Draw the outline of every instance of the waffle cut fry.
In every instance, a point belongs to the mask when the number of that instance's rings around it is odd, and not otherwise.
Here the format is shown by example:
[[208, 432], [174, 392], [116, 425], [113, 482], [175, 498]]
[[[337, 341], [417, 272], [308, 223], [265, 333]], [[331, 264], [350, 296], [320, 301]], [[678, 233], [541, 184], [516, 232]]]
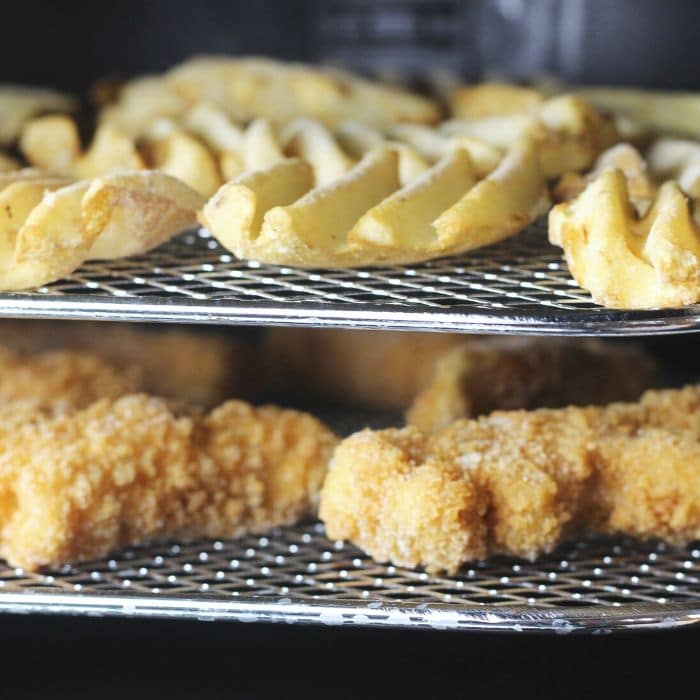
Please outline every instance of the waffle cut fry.
[[204, 200], [185, 184], [160, 172], [144, 171], [112, 175], [71, 183], [65, 178], [45, 176], [35, 171], [25, 170], [0, 177], [0, 290], [18, 290], [41, 286], [71, 273], [87, 259], [121, 257], [146, 251], [196, 223], [195, 212]]
[[700, 228], [693, 218], [691, 205], [677, 183], [669, 181], [662, 185], [647, 212], [640, 216], [634, 208], [625, 176], [620, 169], [608, 169], [597, 176], [577, 198], [554, 207], [549, 213], [549, 238], [552, 243], [563, 248], [570, 271], [579, 285], [590, 291], [595, 301], [608, 307], [636, 309], [683, 306], [700, 301]]
[[479, 180], [467, 150], [455, 148], [409, 183], [401, 185], [399, 150], [385, 145], [367, 151], [359, 161], [336, 179], [317, 185], [314, 169], [301, 159], [289, 159], [259, 171], [245, 174], [221, 188], [200, 213], [200, 220], [221, 243], [240, 257], [271, 263], [315, 267], [341, 267], [409, 263], [466, 251], [493, 243], [518, 232], [545, 210], [548, 199], [532, 143], [526, 139], [517, 142], [493, 172]]

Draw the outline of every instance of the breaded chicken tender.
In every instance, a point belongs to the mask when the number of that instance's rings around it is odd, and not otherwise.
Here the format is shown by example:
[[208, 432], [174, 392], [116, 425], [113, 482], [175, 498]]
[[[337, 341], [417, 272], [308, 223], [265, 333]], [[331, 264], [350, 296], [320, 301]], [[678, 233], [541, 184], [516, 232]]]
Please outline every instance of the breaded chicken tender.
[[425, 431], [433, 431], [448, 425], [458, 418], [479, 416], [498, 409], [507, 410], [584, 405], [636, 400], [644, 391], [660, 381], [658, 369], [650, 357], [635, 346], [621, 346], [590, 339], [550, 339], [502, 337], [485, 340], [468, 340], [445, 352], [436, 359], [432, 379], [415, 398], [407, 413], [407, 422]]
[[[229, 537], [290, 523], [315, 511], [319, 491], [336, 438], [331, 431], [310, 415], [269, 407], [255, 408], [238, 401], [227, 402], [206, 415], [175, 409], [163, 400], [145, 395], [133, 395], [114, 400], [100, 400], [84, 410], [52, 418], [24, 415], [24, 425], [0, 436], [0, 554], [13, 565], [33, 569], [102, 556], [119, 547], [167, 537]], [[0, 424], [14, 405], [9, 404], [0, 410]]]
[[32, 352], [52, 349], [89, 351], [120, 368], [132, 366], [140, 368], [143, 379], [142, 390], [155, 395], [182, 400], [210, 407], [230, 398], [247, 398], [254, 392], [259, 373], [256, 369], [254, 352], [245, 343], [233, 338], [178, 329], [156, 330], [145, 330], [137, 325], [104, 323], [35, 321], [0, 321], [3, 343], [20, 350]]
[[139, 390], [142, 384], [141, 373], [134, 365], [125, 365], [121, 368], [116, 368], [99, 357], [89, 353], [74, 351], [57, 351], [26, 355], [0, 346], [0, 403], [15, 402], [25, 402], [37, 408], [57, 413], [73, 409], [84, 408], [100, 398], [116, 398]]
[[337, 448], [321, 494], [320, 514], [330, 538], [351, 540], [377, 560], [408, 566], [423, 566], [430, 571], [455, 571], [464, 563], [498, 553], [531, 558], [550, 551], [565, 538], [584, 532], [627, 534], [642, 538], [662, 538], [676, 544], [700, 538], [700, 385], [681, 389], [646, 393], [639, 403], [552, 410], [497, 412], [477, 420], [459, 420], [437, 433], [427, 434], [414, 427], [380, 431], [361, 431], [343, 441]]
[[266, 377], [273, 391], [286, 395], [312, 395], [377, 409], [408, 411], [408, 421], [426, 430], [441, 427], [460, 417], [472, 417], [497, 409], [534, 408], [634, 400], [659, 380], [653, 360], [638, 348], [584, 339], [478, 337], [459, 334], [281, 328], [268, 331], [264, 348]]

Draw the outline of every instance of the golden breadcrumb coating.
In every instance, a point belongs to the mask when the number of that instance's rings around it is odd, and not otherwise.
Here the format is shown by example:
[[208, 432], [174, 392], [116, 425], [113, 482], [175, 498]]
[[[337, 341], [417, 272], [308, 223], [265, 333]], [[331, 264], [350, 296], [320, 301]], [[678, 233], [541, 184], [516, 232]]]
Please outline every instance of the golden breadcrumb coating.
[[199, 405], [214, 406], [226, 399], [249, 397], [253, 392], [260, 373], [256, 371], [255, 355], [247, 345], [239, 340], [218, 335], [177, 329], [157, 330], [145, 330], [137, 325], [105, 323], [34, 321], [0, 321], [3, 342], [11, 347], [30, 352], [53, 349], [90, 351], [118, 367], [135, 366], [141, 368], [143, 379], [143, 390], [156, 395], [183, 400]]
[[114, 398], [140, 390], [141, 374], [137, 367], [129, 365], [117, 369], [95, 355], [78, 351], [40, 353], [28, 356], [0, 346], [0, 403], [21, 401], [56, 412], [85, 407], [100, 398]]
[[632, 401], [660, 380], [658, 369], [650, 357], [634, 346], [622, 346], [589, 339], [549, 339], [504, 337], [485, 340], [469, 340], [444, 353], [436, 359], [432, 379], [415, 398], [407, 413], [407, 422], [425, 431], [433, 431], [446, 426], [458, 418], [482, 415], [497, 409], [509, 410], [609, 403], [613, 401]]
[[184, 536], [231, 537], [247, 531], [259, 532], [315, 512], [318, 494], [336, 440], [332, 432], [310, 415], [271, 407], [255, 408], [238, 401], [227, 402], [206, 415], [175, 410], [164, 400], [143, 395], [133, 395], [114, 400], [102, 400], [81, 411], [52, 418], [24, 414], [24, 425], [0, 436], [0, 554], [13, 565], [33, 569], [101, 556], [116, 548], [154, 539]]
[[583, 339], [477, 337], [457, 334], [281, 328], [268, 330], [264, 348], [266, 377], [273, 392], [301, 396], [313, 395], [379, 409], [408, 410], [408, 421], [424, 429], [437, 429], [460, 417], [471, 417], [497, 409], [533, 408], [633, 400], [658, 380], [656, 367], [650, 357], [637, 348]]
[[662, 538], [678, 544], [700, 538], [700, 385], [678, 390], [647, 392], [639, 403], [552, 410], [497, 412], [477, 420], [460, 420], [431, 435], [412, 427], [374, 432], [367, 429], [344, 440], [337, 448], [321, 494], [320, 514], [330, 538], [351, 540], [378, 560], [408, 566], [424, 566], [431, 571], [455, 571], [465, 562], [500, 553], [531, 558], [553, 549], [562, 539], [584, 531]]

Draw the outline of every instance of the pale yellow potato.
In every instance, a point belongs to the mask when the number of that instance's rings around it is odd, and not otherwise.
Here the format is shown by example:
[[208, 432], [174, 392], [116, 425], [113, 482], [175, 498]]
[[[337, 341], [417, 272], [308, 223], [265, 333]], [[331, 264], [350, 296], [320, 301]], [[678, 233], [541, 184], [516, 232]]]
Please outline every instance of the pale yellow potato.
[[32, 165], [52, 173], [61, 174], [72, 172], [75, 162], [81, 154], [80, 138], [74, 121], [71, 117], [64, 115], [48, 115], [28, 121], [22, 129], [19, 145], [20, 149], [27, 160]]
[[216, 159], [203, 143], [175, 125], [165, 120], [156, 124], [144, 146], [152, 167], [181, 180], [206, 198], [212, 196], [223, 183]]
[[344, 152], [327, 128], [317, 121], [307, 118], [300, 118], [286, 126], [281, 135], [281, 141], [287, 154], [301, 158], [310, 164], [314, 172], [315, 186], [319, 187], [330, 183], [336, 180], [346, 173], [354, 164], [354, 160]]
[[612, 308], [638, 309], [682, 306], [700, 301], [700, 229], [692, 218], [688, 202], [675, 182], [667, 182], [660, 189], [653, 205], [643, 217], [639, 217], [631, 204], [625, 177], [621, 170], [603, 171], [576, 199], [555, 206], [549, 213], [550, 242], [562, 247], [572, 275], [581, 287], [588, 289], [596, 302]]
[[20, 163], [14, 158], [4, 153], [0, 152], [0, 173], [11, 172], [16, 170], [21, 167]]
[[513, 146], [496, 169], [472, 188], [458, 201], [436, 219], [434, 225], [439, 237], [441, 255], [460, 253], [494, 243], [519, 232], [541, 215], [545, 213], [549, 205], [546, 183], [540, 170], [535, 146], [530, 139], [524, 138]]
[[256, 241], [257, 259], [266, 262], [307, 266], [341, 266], [354, 259], [356, 251], [347, 246], [347, 235], [358, 219], [369, 209], [397, 190], [400, 185], [398, 177], [398, 156], [392, 148], [381, 148], [369, 153], [341, 179], [328, 185], [313, 190], [291, 205], [274, 207], [265, 214], [260, 235]]
[[616, 87], [592, 86], [593, 87], [574, 88], [573, 91], [600, 109], [624, 115], [641, 125], [664, 134], [672, 134], [700, 138], [700, 93], [692, 92], [668, 92]]
[[456, 118], [478, 119], [495, 116], [501, 116], [534, 112], [542, 104], [544, 97], [540, 91], [532, 88], [512, 84], [492, 82], [486, 82], [478, 84], [460, 87], [453, 91], [449, 98], [450, 113]]
[[45, 88], [0, 84], [0, 146], [8, 146], [14, 144], [19, 137], [24, 124], [31, 119], [41, 114], [52, 113], [70, 113], [76, 111], [78, 104], [73, 97], [66, 94]]
[[233, 122], [225, 112], [210, 104], [204, 103], [195, 106], [187, 112], [182, 121], [182, 125], [191, 133], [199, 137], [208, 147], [217, 152], [237, 152], [242, 147], [243, 135], [243, 129], [237, 124]]
[[424, 253], [435, 246], [438, 234], [432, 222], [470, 190], [476, 181], [476, 175], [468, 154], [465, 150], [457, 149], [447, 155], [433, 167], [412, 183], [395, 192], [363, 215], [348, 234], [348, 241], [362, 245], [362, 243], [396, 249], [399, 256]]
[[346, 152], [359, 159], [372, 149], [387, 145], [396, 149], [399, 156], [399, 179], [402, 186], [409, 184], [422, 175], [430, 166], [427, 160], [423, 157], [411, 146], [401, 142], [385, 138], [381, 132], [358, 122], [346, 121], [339, 125], [334, 132], [335, 137]]
[[232, 182], [224, 185], [206, 204], [199, 214], [200, 223], [225, 247], [241, 258], [256, 257], [255, 242], [260, 232], [264, 216], [272, 207], [285, 206], [296, 201], [309, 191], [313, 185], [313, 173], [311, 167], [301, 159], [287, 159], [270, 166], [266, 169], [249, 172]]
[[285, 155], [282, 150], [278, 139], [268, 119], [256, 119], [249, 124], [244, 133], [241, 148], [241, 155], [246, 170], [256, 170], [266, 168], [285, 159]]
[[99, 125], [108, 125], [133, 138], [137, 138], [149, 133], [155, 122], [162, 118], [177, 119], [183, 116], [190, 106], [189, 102], [172, 89], [162, 77], [150, 75], [138, 78], [129, 82], [120, 89], [118, 102], [101, 110], [99, 117]]
[[374, 83], [343, 71], [321, 70], [304, 65], [257, 58], [234, 58], [223, 56], [203, 56], [188, 60], [168, 72], [165, 77], [166, 82], [178, 95], [191, 104], [206, 101], [218, 105], [230, 113], [240, 114], [248, 118], [264, 117], [270, 120], [276, 125], [282, 125], [300, 116], [313, 117], [331, 127], [347, 119], [357, 119], [372, 125], [382, 126], [399, 121], [430, 123], [439, 120], [440, 112], [438, 105], [433, 101], [406, 91]]
[[693, 199], [700, 199], [700, 143], [683, 139], [659, 138], [651, 145], [646, 154], [650, 169], [657, 178], [671, 178], [677, 181], [682, 189]]
[[81, 204], [83, 197], [89, 186], [89, 182], [80, 182], [57, 190], [45, 193], [40, 203], [34, 207], [17, 234], [13, 253], [5, 249], [0, 260], [0, 290], [19, 290], [40, 286], [71, 273], [84, 261], [93, 242], [82, 226]]
[[229, 182], [242, 175], [245, 171], [245, 167], [243, 162], [241, 156], [236, 153], [229, 151], [223, 151], [218, 154], [218, 165], [224, 182]]
[[144, 253], [184, 230], [195, 227], [197, 222], [196, 213], [205, 203], [205, 198], [183, 182], [162, 172], [154, 171], [139, 171], [102, 176], [92, 181], [82, 201], [83, 226], [88, 236], [94, 241], [88, 253], [88, 258], [117, 258]]
[[138, 151], [132, 138], [119, 129], [109, 125], [100, 125], [96, 131], [91, 144], [87, 151], [73, 163], [72, 172], [77, 178], [84, 179], [120, 171], [142, 169], [146, 167], [144, 160]]

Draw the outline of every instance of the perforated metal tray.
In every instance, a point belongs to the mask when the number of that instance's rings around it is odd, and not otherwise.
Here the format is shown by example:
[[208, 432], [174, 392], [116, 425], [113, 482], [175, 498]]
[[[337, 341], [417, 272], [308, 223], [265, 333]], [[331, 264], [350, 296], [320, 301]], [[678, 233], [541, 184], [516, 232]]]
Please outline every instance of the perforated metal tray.
[[568, 545], [535, 563], [502, 558], [466, 568], [457, 576], [448, 577], [377, 564], [355, 548], [325, 539], [322, 526], [314, 523], [275, 531], [263, 537], [146, 546], [124, 551], [114, 558], [65, 567], [59, 571], [31, 574], [18, 569], [0, 568], [0, 611], [200, 619], [496, 631], [574, 633], [578, 632], [609, 633], [613, 631], [678, 627], [700, 622], [700, 548], [673, 549], [661, 544], [642, 544], [627, 540], [587, 540]]
[[686, 332], [700, 329], [700, 305], [674, 310], [628, 312], [605, 309], [593, 303], [588, 294], [573, 282], [558, 249], [548, 244], [543, 228], [537, 225], [503, 243], [460, 256], [407, 267], [355, 270], [304, 270], [236, 260], [204, 231], [185, 235], [146, 256], [108, 262], [95, 261], [87, 263], [68, 278], [30, 294], [0, 294], [0, 316], [237, 324], [329, 326], [500, 333], [579, 335], [631, 335]]

